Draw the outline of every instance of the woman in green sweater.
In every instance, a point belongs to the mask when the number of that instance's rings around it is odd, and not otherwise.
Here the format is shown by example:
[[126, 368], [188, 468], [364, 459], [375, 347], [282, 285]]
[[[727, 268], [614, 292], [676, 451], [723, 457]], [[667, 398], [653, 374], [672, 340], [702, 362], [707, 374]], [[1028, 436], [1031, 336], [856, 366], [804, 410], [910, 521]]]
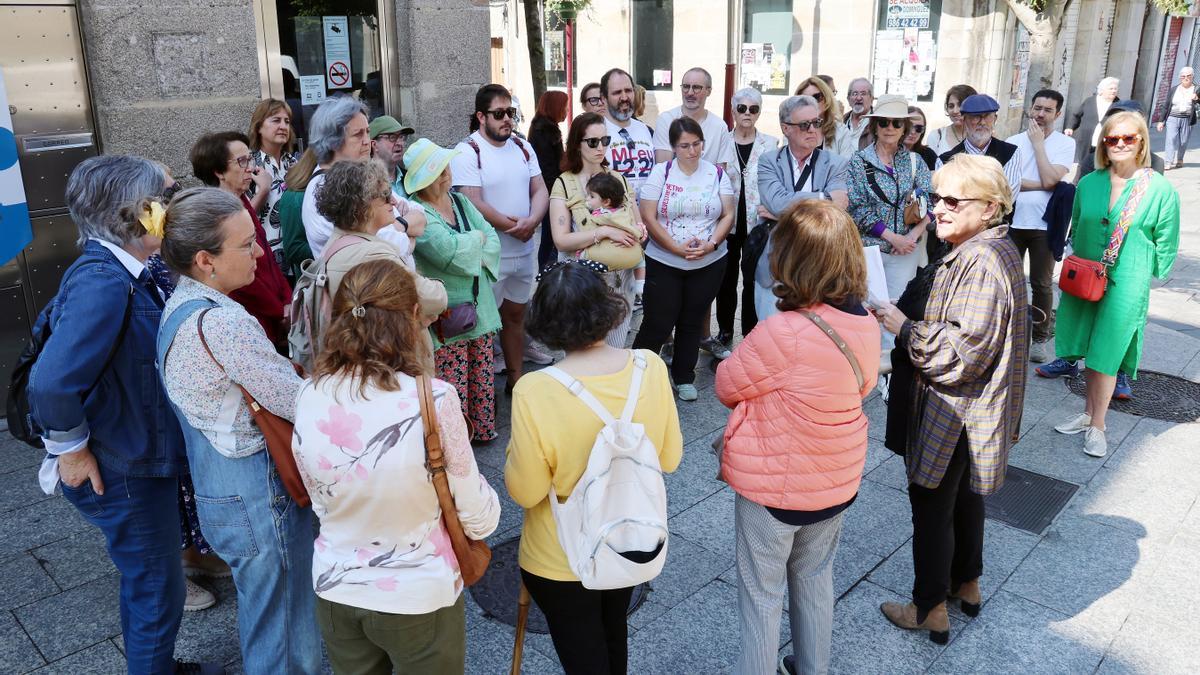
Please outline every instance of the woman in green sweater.
[[414, 256], [418, 272], [425, 278], [442, 280], [448, 297], [447, 314], [469, 312], [463, 305], [473, 305], [476, 319], [474, 326], [459, 333], [464, 324], [444, 317], [431, 326], [437, 377], [455, 385], [471, 425], [473, 442], [487, 442], [495, 439], [495, 401], [492, 345], [500, 320], [491, 285], [496, 279], [500, 255], [500, 242], [494, 229], [468, 200], [451, 192], [451, 174], [448, 164], [455, 151], [442, 148], [427, 139], [418, 139], [404, 154], [405, 175], [404, 188], [425, 210], [427, 226], [415, 244]]
[[1145, 119], [1138, 113], [1122, 112], [1105, 119], [1096, 153], [1096, 170], [1081, 179], [1074, 199], [1071, 242], [1075, 255], [1088, 260], [1100, 261], [1130, 199], [1138, 201], [1115, 263], [1109, 268], [1107, 291], [1099, 301], [1091, 302], [1063, 293], [1057, 315], [1056, 354], [1067, 361], [1085, 357], [1087, 386], [1085, 411], [1055, 428], [1063, 434], [1085, 433], [1085, 453], [1096, 458], [1106, 456], [1105, 417], [1119, 370], [1136, 377], [1148, 307], [1151, 276], [1164, 279], [1173, 266], [1179, 244], [1179, 196], [1170, 182], [1150, 169], [1149, 134]]

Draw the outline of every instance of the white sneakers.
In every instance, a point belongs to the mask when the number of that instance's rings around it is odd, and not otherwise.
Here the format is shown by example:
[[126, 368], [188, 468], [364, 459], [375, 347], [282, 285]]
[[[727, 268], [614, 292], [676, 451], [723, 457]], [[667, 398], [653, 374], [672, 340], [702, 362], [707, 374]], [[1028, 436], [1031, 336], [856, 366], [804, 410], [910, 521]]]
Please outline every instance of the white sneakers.
[[186, 592], [183, 610], [188, 612], [204, 610], [216, 604], [216, 598], [212, 593], [197, 584], [190, 579], [185, 577], [185, 582]]
[[1055, 431], [1064, 434], [1073, 435], [1085, 432], [1090, 427], [1091, 421], [1091, 417], [1086, 413], [1080, 413], [1079, 415], [1055, 427]]
[[1085, 433], [1084, 453], [1092, 457], [1101, 458], [1107, 455], [1107, 445], [1105, 431], [1094, 427], [1089, 427]]
[[677, 386], [676, 390], [679, 400], [687, 402], [697, 401], [698, 397], [698, 392], [694, 384], [681, 384]]
[[1105, 430], [1091, 426], [1091, 416], [1084, 412], [1055, 427], [1056, 432], [1071, 435], [1085, 433], [1084, 453], [1092, 457], [1101, 458], [1107, 456], [1107, 446]]

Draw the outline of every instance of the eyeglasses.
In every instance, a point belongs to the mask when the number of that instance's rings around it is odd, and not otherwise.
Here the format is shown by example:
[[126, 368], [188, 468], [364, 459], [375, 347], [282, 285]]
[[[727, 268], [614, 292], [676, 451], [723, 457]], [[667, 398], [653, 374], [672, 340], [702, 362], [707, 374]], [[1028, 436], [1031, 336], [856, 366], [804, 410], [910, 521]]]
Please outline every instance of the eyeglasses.
[[253, 257], [253, 249], [257, 242], [253, 238], [246, 245], [227, 247], [224, 244], [212, 253], [219, 254], [227, 250], [244, 253]]
[[823, 93], [819, 91], [809, 95], [818, 102], [824, 102], [825, 98]]
[[866, 90], [853, 90], [849, 92], [849, 98], [862, 98], [867, 97], [871, 95], [870, 91]]
[[392, 191], [389, 189], [386, 191], [382, 191], [376, 194], [374, 198], [382, 201], [389, 205], [393, 203], [394, 200]]
[[241, 169], [246, 169], [255, 161], [251, 155], [245, 155], [240, 157], [232, 158], [228, 161], [235, 162]]
[[961, 203], [976, 201], [980, 201], [979, 199], [967, 198], [958, 198], [950, 196], [945, 196], [935, 193], [930, 193], [930, 207], [936, 206], [940, 202], [944, 201], [947, 207], [951, 212], [956, 211]]
[[925, 130], [925, 125], [912, 125], [912, 132], [919, 134], [922, 134]]
[[485, 111], [485, 114], [490, 115], [494, 121], [501, 121], [506, 117], [513, 119], [517, 119], [518, 113], [517, 109], [514, 107], [505, 108]]
[[585, 98], [585, 104], [594, 106], [599, 105], [603, 103], [603, 98], [599, 96], [593, 96]]
[[606, 135], [601, 137], [581, 138], [581, 142], [586, 144], [590, 148], [595, 149], [601, 145], [608, 147], [611, 142], [611, 136]]
[[390, 143], [395, 143], [408, 136], [402, 132], [396, 132], [394, 133], [385, 133], [381, 134], [376, 137], [376, 141], [384, 141]]
[[699, 92], [703, 91], [708, 88], [707, 85], [693, 84], [681, 84], [681, 91], [686, 92], [692, 91], [693, 92]]
[[900, 118], [876, 118], [876, 123], [880, 129], [890, 127], [894, 129], [903, 129], [908, 119]]
[[173, 182], [170, 186], [166, 187], [162, 192], [160, 196], [161, 200], [164, 204], [169, 203], [174, 196], [184, 188], [177, 182]]
[[759, 105], [750, 105], [740, 104], [735, 107], [737, 113], [742, 114], [748, 113], [747, 111], [751, 114], [759, 114], [761, 109]]
[[1106, 146], [1112, 148], [1123, 142], [1127, 146], [1134, 146], [1140, 139], [1140, 134], [1131, 134], [1129, 135], [1109, 135], [1102, 138], [1103, 141]]
[[811, 120], [796, 122], [783, 122], [783, 126], [789, 126], [796, 127], [802, 131], [807, 131], [811, 129], [815, 129], [819, 130], [824, 121], [823, 118], [818, 117], [818, 118]]

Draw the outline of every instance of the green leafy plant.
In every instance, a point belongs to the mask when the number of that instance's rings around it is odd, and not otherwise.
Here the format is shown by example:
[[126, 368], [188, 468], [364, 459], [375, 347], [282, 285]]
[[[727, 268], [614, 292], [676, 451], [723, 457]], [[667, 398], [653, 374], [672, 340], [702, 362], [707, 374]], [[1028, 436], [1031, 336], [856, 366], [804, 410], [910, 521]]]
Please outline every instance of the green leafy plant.
[[1154, 5], [1165, 14], [1170, 15], [1188, 15], [1194, 0], [1152, 0]]
[[546, 13], [553, 12], [564, 20], [573, 20], [581, 12], [587, 9], [591, 4], [591, 0], [546, 0], [544, 6]]

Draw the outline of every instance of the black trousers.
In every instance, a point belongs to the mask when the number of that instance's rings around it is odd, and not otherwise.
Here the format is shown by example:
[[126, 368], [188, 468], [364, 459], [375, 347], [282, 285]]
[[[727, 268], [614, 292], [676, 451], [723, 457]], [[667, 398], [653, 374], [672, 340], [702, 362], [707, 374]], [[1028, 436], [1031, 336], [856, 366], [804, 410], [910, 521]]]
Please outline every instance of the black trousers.
[[702, 268], [686, 270], [676, 268], [646, 257], [646, 280], [643, 296], [643, 321], [633, 345], [633, 349], [648, 349], [657, 352], [674, 330], [675, 335], [671, 370], [675, 385], [694, 383], [695, 369], [699, 354], [699, 345], [709, 308], [716, 296], [722, 280], [728, 255]]
[[550, 580], [530, 573], [522, 569], [521, 574], [523, 581], [533, 600], [545, 615], [555, 649], [566, 675], [624, 675], [627, 671], [628, 645], [627, 613], [633, 587], [598, 591], [584, 588], [581, 583]]
[[931, 489], [909, 484], [909, 493], [914, 530], [913, 553], [915, 577], [912, 595], [922, 621], [927, 612], [945, 600], [948, 590], [958, 588], [961, 584], [978, 578], [983, 572], [983, 546], [985, 510], [983, 496], [970, 491], [970, 459], [965, 430], [957, 445], [944, 477], [938, 487]]
[[[738, 283], [741, 265], [741, 253], [746, 236], [729, 235], [726, 239], [728, 250], [726, 257], [726, 266], [716, 300], [716, 313], [719, 333], [723, 336], [732, 336], [735, 314], [738, 308]], [[745, 279], [740, 299], [742, 310], [741, 324], [742, 336], [748, 335], [754, 325], [754, 293], [753, 278]]]

